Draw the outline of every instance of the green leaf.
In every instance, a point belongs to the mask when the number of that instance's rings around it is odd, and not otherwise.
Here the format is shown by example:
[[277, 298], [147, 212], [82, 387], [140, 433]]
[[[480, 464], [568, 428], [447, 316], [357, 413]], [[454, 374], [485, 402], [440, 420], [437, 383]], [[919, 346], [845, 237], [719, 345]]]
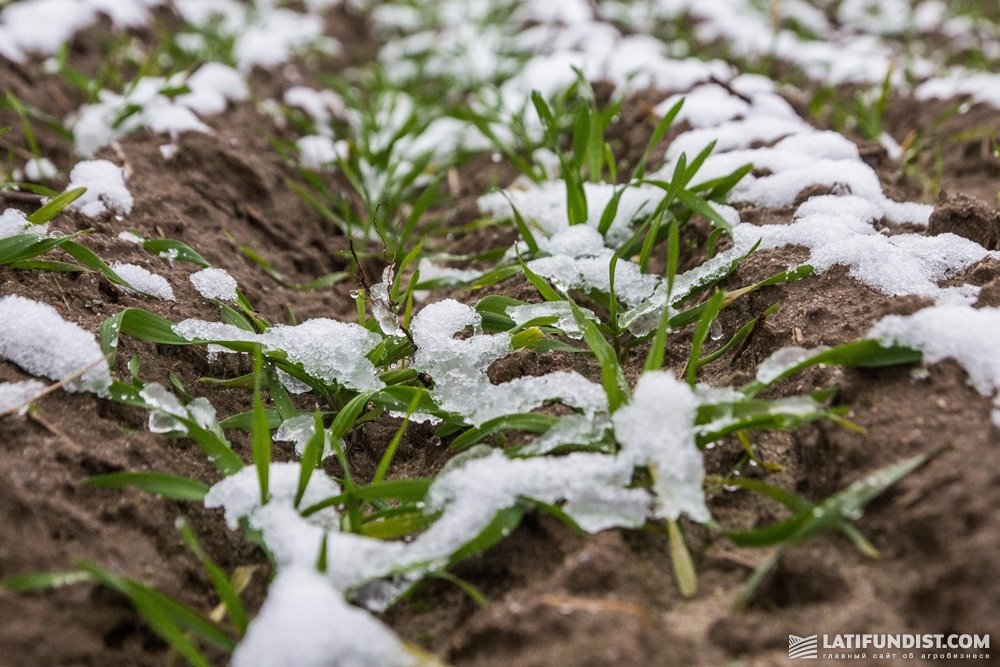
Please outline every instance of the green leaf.
[[701, 151], [684, 171], [681, 182], [678, 184], [682, 188], [686, 188], [690, 182], [700, 169], [708, 157], [713, 151], [716, 145], [716, 140], [713, 140], [706, 146]]
[[294, 506], [298, 507], [303, 497], [313, 472], [320, 464], [324, 454], [326, 439], [326, 431], [323, 425], [322, 414], [317, 405], [314, 414], [314, 432], [307, 442], [303, 452], [300, 467], [300, 472]]
[[86, 192], [86, 188], [79, 187], [62, 193], [53, 198], [33, 213], [27, 217], [28, 221], [35, 225], [43, 224], [49, 222], [62, 212], [66, 207], [81, 196]]
[[511, 265], [501, 266], [485, 273], [471, 283], [470, 289], [475, 290], [486, 288], [522, 273], [522, 264], [513, 264]]
[[719, 290], [707, 302], [695, 329], [691, 345], [689, 357], [685, 370], [685, 379], [692, 388], [697, 382], [697, 373], [702, 347], [709, 334], [711, 325], [717, 317], [724, 304], [725, 294]]
[[616, 354], [614, 350], [601, 333], [596, 323], [586, 316], [571, 298], [569, 303], [578, 324], [583, 332], [585, 341], [599, 362], [601, 367], [602, 385], [608, 398], [609, 408], [613, 412], [626, 402], [627, 389], [628, 385]]
[[198, 444], [209, 460], [221, 474], [228, 476], [236, 473], [244, 467], [244, 463], [234, 451], [226, 440], [221, 438], [213, 431], [202, 427], [193, 420], [187, 419], [180, 419], [187, 431], [187, 435]]
[[521, 236], [528, 248], [528, 250], [533, 256], [538, 254], [539, 248], [538, 244], [530, 227], [506, 192], [502, 190], [497, 191], [507, 200], [512, 212], [512, 217]]
[[261, 388], [264, 380], [263, 358], [259, 348], [254, 353], [254, 374], [255, 380], [253, 400], [251, 438], [252, 448], [252, 458], [257, 471], [260, 490], [261, 505], [267, 504], [269, 498], [269, 475], [271, 459], [271, 435], [266, 412], [264, 407]]
[[749, 400], [700, 405], [697, 412], [696, 423], [702, 425], [720, 424], [713, 431], [702, 428], [696, 429], [696, 442], [700, 448], [727, 435], [736, 432], [754, 429], [763, 430], [782, 430], [794, 428], [819, 419], [835, 417], [839, 416], [838, 408], [831, 409], [823, 408], [816, 397], [802, 396], [794, 396], [773, 401]]
[[424, 500], [432, 482], [431, 480], [422, 478], [406, 478], [394, 480], [374, 482], [365, 486], [357, 488], [355, 492], [358, 498], [365, 500], [386, 500], [390, 499], [411, 502], [419, 502]]
[[66, 262], [46, 260], [22, 260], [8, 264], [13, 268], [19, 270], [36, 270], [54, 272], [76, 273], [85, 272], [85, 268], [78, 265]]
[[0, 587], [19, 593], [29, 593], [46, 590], [55, 589], [74, 584], [93, 581], [92, 575], [83, 571], [38, 572], [11, 576], [0, 579]]
[[679, 263], [679, 222], [675, 219], [669, 223], [666, 265], [666, 286], [667, 292], [664, 306], [659, 319], [644, 366], [645, 371], [662, 369], [664, 362], [666, 342], [671, 323], [671, 307], [674, 281]]
[[210, 268], [212, 265], [197, 252], [184, 243], [173, 239], [152, 239], [144, 240], [140, 245], [148, 252], [158, 255], [163, 255], [167, 257], [195, 264], [204, 268]]
[[621, 199], [627, 187], [628, 186], [618, 186], [615, 190], [612, 196], [602, 213], [597, 229], [602, 236], [606, 234], [613, 222], [617, 214]]
[[387, 540], [398, 539], [426, 529], [433, 523], [435, 517], [426, 515], [419, 508], [408, 508], [406, 512], [395, 516], [381, 517], [362, 523], [359, 532], [364, 536], [376, 539]]
[[123, 489], [129, 487], [134, 487], [151, 494], [177, 500], [202, 501], [210, 488], [207, 485], [195, 480], [186, 477], [156, 472], [117, 472], [90, 477], [86, 482], [93, 486], [109, 489]]
[[94, 564], [81, 561], [76, 565], [92, 575], [98, 582], [115, 590], [127, 597], [142, 617], [158, 635], [193, 665], [208, 667], [208, 661], [186, 633], [191, 632], [200, 639], [229, 653], [235, 648], [235, 640], [212, 621], [196, 611], [156, 590], [129, 579], [114, 574]]
[[474, 585], [470, 582], [446, 571], [428, 573], [428, 578], [446, 581], [456, 586], [479, 607], [485, 607], [488, 603], [487, 597]]
[[539, 434], [546, 432], [560, 419], [557, 417], [540, 413], [523, 413], [506, 415], [489, 420], [478, 427], [471, 428], [460, 435], [451, 443], [450, 448], [454, 451], [461, 451], [495, 434], [505, 430], [522, 431]]
[[676, 582], [681, 595], [686, 598], [690, 598], [697, 594], [697, 574], [689, 551], [686, 545], [683, 534], [676, 520], [668, 520], [667, 523], [671, 563]]
[[60, 245], [61, 249], [78, 261], [85, 267], [102, 274], [112, 283], [132, 289], [143, 294], [148, 294], [136, 288], [114, 271], [108, 264], [89, 248], [71, 240], [68, 240]]
[[632, 179], [641, 181], [644, 177], [646, 168], [648, 161], [651, 156], [653, 151], [666, 134], [685, 102], [685, 98], [680, 98], [671, 108], [659, 121], [650, 137], [645, 150], [632, 175]]
[[504, 539], [519, 526], [524, 514], [524, 507], [519, 503], [513, 506], [499, 511], [490, 522], [480, 533], [477, 537], [471, 540], [454, 552], [449, 559], [449, 563], [456, 563], [481, 553], [487, 550]]
[[387, 447], [379, 462], [374, 475], [372, 479], [372, 483], [378, 483], [383, 481], [394, 458], [399, 445], [403, 437], [410, 422], [410, 419], [420, 402], [420, 395], [414, 395], [408, 407], [404, 417], [401, 423]]
[[0, 266], [7, 265], [37, 257], [67, 242], [72, 236], [54, 238], [42, 237], [30, 234], [19, 234], [0, 240]]
[[731, 234], [732, 230], [731, 225], [705, 200], [698, 195], [680, 188], [677, 192], [677, 199], [685, 206], [696, 214], [700, 215], [717, 227], [724, 229]]
[[782, 547], [758, 567], [736, 600], [737, 606], [745, 606], [759, 585], [778, 562], [787, 549], [840, 523], [857, 515], [867, 504], [938, 455], [947, 448], [939, 448], [929, 453], [915, 456], [884, 467], [865, 477], [856, 481], [843, 490], [815, 507], [804, 509], [782, 523], [770, 528], [781, 536]]
[[530, 326], [532, 323], [537, 324], [552, 324], [558, 319], [554, 317], [547, 317], [545, 318], [537, 318], [528, 323], [529, 327], [515, 333], [511, 338], [511, 349], [515, 351], [520, 349], [529, 348], [544, 339], [545, 335], [538, 326]]
[[548, 282], [548, 281], [531, 270], [525, 262], [519, 258], [521, 264], [521, 268], [526, 278], [536, 289], [545, 301], [561, 301], [565, 300]]
[[[219, 421], [219, 426], [225, 431], [235, 429], [247, 432], [251, 432], [253, 428], [253, 411], [251, 410], [235, 414]], [[267, 418], [268, 427], [273, 430], [280, 426], [283, 420], [275, 409], [266, 409], [265, 411]], [[248, 388], [253, 388], [252, 375], [250, 375], [251, 381]], [[240, 387], [244, 386], [241, 381]]]
[[883, 367], [918, 362], [923, 358], [920, 351], [900, 346], [884, 346], [876, 340], [865, 339], [845, 344], [818, 353], [787, 369], [780, 374], [766, 382], [754, 381], [745, 386], [742, 390], [746, 396], [752, 397], [768, 386], [794, 375], [808, 368], [822, 364], [832, 364], [847, 367]]
[[226, 574], [208, 555], [201, 546], [189, 522], [183, 518], [178, 520], [177, 527], [185, 543], [198, 559], [206, 571], [221, 601], [225, 606], [227, 613], [241, 638], [245, 633], [248, 625], [248, 616], [238, 594]]
[[161, 344], [182, 345], [190, 345], [195, 343], [174, 333], [171, 322], [157, 315], [141, 309], [128, 308], [104, 320], [101, 326], [101, 343], [102, 351], [106, 354], [113, 353], [117, 350], [119, 337], [123, 333], [132, 337]]

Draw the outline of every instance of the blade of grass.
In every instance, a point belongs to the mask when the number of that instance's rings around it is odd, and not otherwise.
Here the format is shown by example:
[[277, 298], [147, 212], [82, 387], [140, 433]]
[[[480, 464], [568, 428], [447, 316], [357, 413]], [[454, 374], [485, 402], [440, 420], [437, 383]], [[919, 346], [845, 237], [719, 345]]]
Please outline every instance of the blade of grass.
[[237, 636], [241, 637], [245, 634], [249, 620], [245, 609], [234, 586], [223, 570], [217, 565], [205, 551], [199, 542], [189, 522], [183, 518], [179, 518], [176, 525], [185, 543], [205, 569], [225, 609], [237, 632]]
[[94, 476], [85, 481], [92, 486], [109, 489], [124, 489], [130, 487], [134, 487], [151, 494], [175, 500], [202, 501], [210, 488], [206, 485], [196, 480], [185, 477], [155, 472], [118, 472]]
[[269, 477], [271, 458], [271, 434], [262, 396], [262, 387], [264, 380], [263, 357], [259, 347], [254, 350], [253, 359], [254, 386], [251, 435], [252, 451], [252, 457], [257, 473], [260, 491], [261, 506], [269, 501]]

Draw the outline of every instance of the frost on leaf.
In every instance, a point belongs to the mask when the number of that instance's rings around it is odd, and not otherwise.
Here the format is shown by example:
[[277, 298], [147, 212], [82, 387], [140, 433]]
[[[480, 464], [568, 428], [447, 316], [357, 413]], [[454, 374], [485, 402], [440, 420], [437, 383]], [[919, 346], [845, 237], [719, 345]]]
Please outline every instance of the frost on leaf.
[[452, 460], [438, 476], [428, 492], [426, 512], [442, 511], [441, 517], [411, 542], [386, 542], [351, 534], [331, 533], [328, 539], [328, 562], [333, 563], [329, 575], [341, 590], [353, 589], [364, 583], [399, 572], [408, 571], [411, 577], [444, 566], [452, 554], [482, 533], [498, 513], [527, 498], [551, 504], [562, 504], [562, 509], [586, 531], [595, 532], [612, 527], [638, 527], [645, 522], [651, 499], [645, 490], [628, 488], [634, 470], [631, 462], [608, 455], [576, 452], [563, 457], [510, 458], [502, 452], [485, 447], [476, 447]]
[[385, 384], [378, 378], [374, 365], [365, 356], [382, 340], [379, 335], [353, 323], [345, 323], [325, 318], [316, 318], [295, 326], [279, 325], [272, 327], [259, 336], [267, 350], [283, 350], [291, 362], [301, 364], [308, 375], [328, 383], [336, 382], [348, 388], [360, 391], [380, 390]]
[[808, 359], [829, 349], [828, 345], [809, 349], [796, 346], [782, 347], [773, 353], [758, 366], [756, 374], [756, 380], [764, 384], [769, 384], [786, 372]]
[[653, 474], [656, 499], [656, 516], [675, 520], [682, 513], [697, 521], [708, 521], [710, 516], [704, 500], [703, 486], [704, 470], [702, 454], [695, 444], [693, 427], [698, 401], [689, 387], [664, 371], [645, 372], [640, 378], [630, 402], [613, 414], [613, 420], [616, 436], [622, 447], [619, 456], [649, 467]]
[[[558, 329], [571, 338], [580, 339], [584, 336], [569, 303], [564, 301], [554, 301], [514, 306], [509, 306], [506, 310], [507, 314], [518, 326], [538, 318], [554, 317], [558, 318], [551, 326]], [[596, 315], [588, 309], [582, 307], [581, 310], [586, 317], [596, 320]]]
[[49, 305], [15, 295], [0, 297], [0, 356], [14, 363], [30, 373], [59, 381], [79, 373], [89, 366], [94, 366], [80, 377], [66, 384], [66, 391], [90, 391], [104, 396], [111, 383], [111, 376], [102, 352], [93, 334], [64, 319]]

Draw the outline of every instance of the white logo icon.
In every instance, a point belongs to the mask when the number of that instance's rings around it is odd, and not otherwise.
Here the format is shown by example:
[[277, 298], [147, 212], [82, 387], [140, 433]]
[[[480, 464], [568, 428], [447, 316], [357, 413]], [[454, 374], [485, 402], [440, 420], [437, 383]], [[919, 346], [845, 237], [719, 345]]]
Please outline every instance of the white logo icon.
[[789, 658], [796, 659], [817, 659], [817, 635], [813, 635], [808, 637], [800, 637], [793, 635], [789, 635]]

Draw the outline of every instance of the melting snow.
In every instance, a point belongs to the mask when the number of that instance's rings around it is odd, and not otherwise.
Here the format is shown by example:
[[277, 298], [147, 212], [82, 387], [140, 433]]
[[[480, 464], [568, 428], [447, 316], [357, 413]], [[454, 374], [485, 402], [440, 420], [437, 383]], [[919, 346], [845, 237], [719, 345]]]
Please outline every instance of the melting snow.
[[70, 181], [67, 190], [83, 187], [88, 188], [85, 193], [69, 205], [69, 210], [77, 210], [89, 217], [97, 217], [107, 212], [126, 215], [132, 211], [133, 197], [126, 187], [123, 169], [104, 159], [78, 162], [70, 172]]
[[[553, 317], [558, 318], [553, 324], [547, 325], [557, 328], [571, 338], [580, 339], [584, 336], [569, 303], [564, 301], [557, 301], [506, 307], [506, 312], [516, 325], [521, 325], [538, 318], [546, 318]], [[596, 315], [588, 309], [580, 309], [586, 317], [596, 320]]]
[[656, 501], [656, 516], [675, 520], [682, 512], [697, 521], [705, 522], [711, 518], [704, 501], [703, 483], [704, 473], [702, 454], [695, 444], [693, 426], [698, 401], [689, 386], [665, 372], [646, 372], [640, 378], [629, 403], [613, 414], [615, 435], [623, 447], [620, 456], [633, 461], [637, 465], [648, 465], [653, 472]]
[[96, 365], [80, 377], [64, 385], [67, 391], [87, 391], [104, 395], [110, 386], [111, 378], [107, 363], [102, 360], [103, 354], [93, 334], [64, 319], [49, 305], [15, 295], [0, 297], [0, 356], [16, 364], [30, 373], [59, 381], [79, 373], [89, 366]]
[[301, 364], [308, 375], [326, 383], [338, 383], [353, 390], [364, 391], [380, 389], [385, 385], [378, 377], [374, 365], [365, 356], [383, 339], [379, 335], [353, 323], [346, 323], [319, 317], [294, 326], [276, 325], [259, 335], [228, 324], [191, 319], [185, 320], [173, 326], [174, 332], [189, 340], [260, 342], [267, 351], [282, 350], [290, 362]]
[[[6, 412], [24, 404], [32, 399], [47, 388], [46, 384], [36, 380], [27, 380], [25, 381], [10, 383], [6, 382], [0, 383], [0, 413]], [[21, 409], [22, 413], [27, 406]]]
[[174, 293], [172, 288], [165, 278], [135, 264], [116, 262], [111, 263], [110, 267], [134, 289], [161, 299], [171, 301], [175, 299]]
[[219, 268], [206, 268], [190, 275], [189, 280], [199, 293], [207, 299], [215, 299], [228, 302], [235, 302], [237, 298], [237, 281], [226, 270]]
[[[561, 290], [580, 289], [596, 289], [606, 293], [610, 293], [611, 283], [609, 267], [615, 251], [605, 246], [599, 233], [589, 226], [575, 225], [538, 244], [551, 256], [533, 260], [528, 263], [529, 268], [536, 273], [551, 280], [554, 285]], [[651, 295], [659, 282], [657, 276], [642, 273], [638, 265], [625, 259], [619, 259], [615, 269], [615, 292], [619, 299], [627, 305], [634, 306]]]
[[51, 180], [58, 176], [58, 170], [55, 166], [52, 161], [44, 157], [39, 158], [33, 158], [27, 161], [24, 167], [24, 173], [27, 180], [34, 182], [41, 182]]
[[[315, 418], [311, 415], [300, 415], [283, 421], [274, 434], [272, 439], [279, 442], [293, 442], [297, 455], [302, 456], [309, 441], [315, 435]], [[325, 435], [322, 459], [333, 454], [333, 449], [331, 445], [328, 430]]]
[[260, 611], [250, 624], [245, 635], [232, 656], [232, 667], [283, 667], [291, 662], [300, 667], [402, 667], [416, 664], [416, 660], [408, 654], [393, 633], [371, 615], [347, 603], [340, 592], [324, 576], [307, 565], [282, 568], [270, 585], [267, 597]]
[[[183, 71], [168, 78], [156, 77], [142, 77], [123, 95], [104, 90], [99, 93], [99, 102], [81, 107], [74, 116], [72, 126], [77, 152], [89, 157], [102, 147], [138, 128], [145, 127], [156, 133], [168, 134], [173, 141], [182, 133], [192, 131], [208, 133], [212, 131], [197, 115], [213, 115], [224, 111], [228, 103], [246, 100], [249, 94], [241, 73], [219, 63], [207, 63], [188, 77]], [[191, 91], [173, 98], [162, 94], [167, 90], [174, 90], [185, 85]], [[133, 110], [129, 115], [122, 117], [124, 110]]]
[[321, 170], [335, 164], [340, 160], [344, 160], [348, 158], [349, 144], [345, 141], [334, 141], [331, 137], [324, 135], [307, 135], [296, 140], [296, 144], [299, 154], [299, 159], [303, 167], [314, 170]]
[[[490, 364], [512, 352], [509, 334], [484, 334], [477, 332], [482, 318], [472, 307], [453, 300], [445, 300], [424, 307], [412, 320], [412, 333], [417, 350], [414, 356], [414, 367], [431, 375], [435, 380], [434, 399], [442, 409], [462, 416], [471, 424], [478, 426], [492, 419], [508, 414], [530, 412], [551, 399], [582, 410], [591, 417], [607, 410], [606, 397], [601, 386], [588, 380], [575, 371], [556, 372], [537, 377], [525, 376], [495, 386], [485, 374]], [[472, 327], [475, 335], [462, 339], [454, 336], [468, 327]]]
[[15, 235], [28, 234], [39, 236], [43, 236], [48, 233], [48, 224], [35, 225], [28, 221], [27, 217], [21, 210], [10, 208], [5, 210], [0, 215], [0, 239], [8, 238]]
[[922, 350], [925, 363], [935, 363], [947, 358], [954, 359], [965, 369], [973, 386], [983, 396], [994, 396], [993, 424], [1000, 430], [1000, 367], [1000, 309], [987, 307], [977, 309], [967, 305], [941, 305], [921, 310], [909, 316], [891, 315], [884, 318], [871, 329], [869, 336], [886, 345], [894, 344]]

